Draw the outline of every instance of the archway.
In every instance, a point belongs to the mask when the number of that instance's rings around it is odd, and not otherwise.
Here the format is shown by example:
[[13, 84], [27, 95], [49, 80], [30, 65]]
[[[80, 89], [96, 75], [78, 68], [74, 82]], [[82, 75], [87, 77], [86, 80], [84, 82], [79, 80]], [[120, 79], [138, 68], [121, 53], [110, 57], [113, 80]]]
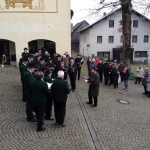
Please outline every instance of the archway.
[[44, 48], [51, 54], [55, 53], [56, 51], [56, 43], [54, 41], [43, 39], [38, 39], [34, 40], [28, 42], [29, 51], [31, 48], [33, 52], [36, 53], [39, 49], [43, 49]]
[[15, 42], [5, 39], [0, 39], [0, 65], [2, 62], [2, 57], [5, 53], [6, 57], [6, 61], [5, 64], [8, 65], [16, 65], [16, 51]]

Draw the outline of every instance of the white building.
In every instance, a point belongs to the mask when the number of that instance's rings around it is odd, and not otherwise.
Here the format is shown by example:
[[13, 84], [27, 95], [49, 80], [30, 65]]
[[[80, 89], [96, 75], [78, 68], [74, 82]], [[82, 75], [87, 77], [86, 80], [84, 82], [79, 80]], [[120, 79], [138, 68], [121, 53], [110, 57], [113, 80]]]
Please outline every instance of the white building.
[[[103, 18], [85, 28], [80, 31], [80, 53], [84, 56], [95, 56], [104, 57], [106, 60], [109, 56], [112, 60], [113, 58], [113, 48], [119, 48], [121, 49], [123, 43], [122, 40], [122, 26], [121, 26], [119, 21], [123, 20], [122, 19], [122, 15], [121, 8], [109, 14], [108, 15], [104, 14]], [[131, 19], [132, 19], [131, 40], [131, 47], [134, 50], [132, 55], [133, 59], [134, 62], [141, 61], [142, 61], [147, 58], [150, 53], [150, 38], [149, 40], [150, 34], [150, 20], [141, 14], [134, 10], [132, 10], [132, 14]], [[120, 56], [118, 56], [121, 61], [123, 56], [121, 51], [116, 53]]]
[[70, 4], [70, 0], [0, 0], [0, 65], [2, 61], [2, 55], [5, 54], [8, 61], [4, 64], [11, 64], [11, 56], [15, 57], [13, 64], [18, 65], [19, 60], [24, 47], [31, 47], [35, 52], [40, 49], [44, 46], [50, 47], [54, 47], [56, 52], [62, 55], [67, 50], [71, 55], [71, 29], [70, 25], [71, 15]]

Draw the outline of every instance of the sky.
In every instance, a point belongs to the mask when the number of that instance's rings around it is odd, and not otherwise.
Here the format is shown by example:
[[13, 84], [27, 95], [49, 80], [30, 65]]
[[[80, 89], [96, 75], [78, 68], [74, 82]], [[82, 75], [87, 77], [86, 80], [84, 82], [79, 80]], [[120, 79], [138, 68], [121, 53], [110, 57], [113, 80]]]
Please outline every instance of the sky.
[[[96, 8], [96, 7], [100, 1], [101, 0], [71, 0], [71, 8], [74, 12], [74, 16], [72, 18], [71, 23], [73, 23], [73, 26], [77, 23], [81, 21], [85, 20], [90, 24], [91, 24], [96, 21], [102, 17], [104, 12], [108, 13], [111, 10], [104, 10], [104, 9], [99, 13], [101, 14], [95, 15], [88, 15], [90, 12], [90, 8]], [[136, 7], [132, 7], [136, 10], [143, 14], [144, 9], [145, 11], [144, 4], [146, 4], [150, 2], [150, 0], [137, 0], [135, 1], [140, 1], [140, 6], [138, 3]], [[150, 11], [145, 14], [146, 17], [150, 18]], [[105, 0], [105, 1], [110, 3], [111, 2], [117, 1], [115, 0]], [[143, 5], [142, 3], [143, 1]]]

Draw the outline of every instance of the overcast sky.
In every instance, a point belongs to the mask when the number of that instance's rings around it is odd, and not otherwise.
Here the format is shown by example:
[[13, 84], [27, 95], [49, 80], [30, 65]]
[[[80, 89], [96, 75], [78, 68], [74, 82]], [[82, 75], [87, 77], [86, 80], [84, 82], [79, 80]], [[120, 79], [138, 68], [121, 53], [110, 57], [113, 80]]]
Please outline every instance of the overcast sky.
[[[92, 8], [92, 9], [95, 8], [100, 1], [101, 0], [71, 0], [71, 9], [74, 11], [74, 15], [71, 21], [73, 24], [74, 25], [79, 22], [85, 20], [91, 24], [96, 21], [100, 18], [102, 17], [104, 12], [108, 12], [108, 10], [102, 10], [100, 14], [98, 15], [93, 16], [89, 15], [91, 16], [88, 15], [90, 11], [89, 9]], [[145, 10], [144, 5], [144, 4], [149, 3], [150, 3], [150, 0], [137, 0], [135, 1], [140, 1], [140, 5], [138, 4], [136, 8], [134, 6], [133, 8], [141, 13]], [[150, 18], [150, 12], [146, 12], [148, 13], [144, 16], [148, 16], [146, 17]], [[112, 2], [116, 0], [114, 0], [105, 0], [108, 2]], [[142, 3], [143, 1], [143, 5]]]

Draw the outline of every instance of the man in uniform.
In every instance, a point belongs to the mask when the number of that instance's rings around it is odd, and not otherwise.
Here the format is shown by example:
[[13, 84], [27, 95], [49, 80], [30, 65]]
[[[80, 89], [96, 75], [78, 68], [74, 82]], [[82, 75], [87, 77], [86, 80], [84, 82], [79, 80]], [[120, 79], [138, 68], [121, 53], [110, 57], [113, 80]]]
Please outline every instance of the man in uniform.
[[22, 54], [22, 59], [24, 57], [28, 57], [29, 56], [28, 49], [26, 48], [24, 48], [24, 52]]
[[51, 92], [48, 88], [48, 86], [46, 82], [44, 82], [44, 73], [40, 71], [41, 72], [37, 73], [37, 77], [36, 79], [31, 81], [32, 95], [31, 99], [33, 104], [34, 104], [35, 114], [36, 112], [37, 124], [37, 132], [44, 131], [46, 128], [43, 127], [43, 121], [44, 117], [45, 107], [47, 101], [47, 97], [50, 96], [51, 96]]
[[58, 78], [54, 80], [52, 85], [51, 90], [53, 92], [54, 102], [54, 109], [56, 121], [56, 125], [59, 127], [65, 127], [66, 125], [64, 124], [64, 120], [66, 112], [66, 108], [67, 94], [71, 93], [70, 92], [70, 90], [68, 86], [68, 82], [65, 80], [63, 80], [64, 76], [64, 72], [62, 71], [58, 71], [57, 77]]
[[[45, 111], [45, 119], [48, 120], [54, 120], [54, 118], [52, 116], [52, 107], [53, 99], [52, 95], [48, 97], [47, 98], [47, 99]], [[53, 71], [54, 70], [46, 70], [44, 78], [44, 81], [48, 83], [52, 83], [52, 79], [51, 78]]]
[[83, 64], [83, 60], [80, 56], [80, 54], [78, 54], [76, 60], [75, 58], [75, 62], [77, 65], [77, 70], [78, 76], [78, 80], [80, 80], [80, 76], [82, 64]]
[[28, 63], [27, 67], [27, 71], [25, 71], [23, 76], [25, 88], [25, 93], [27, 98], [26, 99], [26, 110], [27, 120], [32, 122], [36, 122], [36, 119], [34, 118], [33, 111], [33, 104], [31, 100], [32, 91], [31, 87], [31, 83], [34, 79], [35, 81], [35, 78], [32, 73], [34, 72], [35, 68], [34, 69], [34, 64], [32, 63]]
[[[84, 78], [87, 79], [87, 83], [89, 84], [89, 88], [88, 92], [89, 102], [85, 102], [88, 104], [91, 104], [92, 107], [97, 107], [97, 104], [98, 98], [97, 98], [99, 94], [99, 82], [100, 78], [99, 80], [99, 74], [97, 73], [97, 69], [96, 68], [92, 68], [91, 71], [91, 77], [90, 78], [86, 77]], [[92, 97], [94, 100], [94, 105], [92, 99]]]
[[68, 68], [68, 73], [70, 78], [71, 86], [72, 90], [71, 88], [72, 92], [75, 92], [76, 85], [76, 81], [77, 69], [77, 65], [74, 61], [74, 58], [70, 58], [70, 62]]
[[20, 66], [19, 71], [20, 69], [21, 79], [23, 90], [23, 97], [22, 101], [25, 102], [26, 102], [26, 98], [24, 86], [23, 76], [25, 71], [27, 70], [28, 58], [26, 57], [25, 56], [22, 60], [22, 64]]

